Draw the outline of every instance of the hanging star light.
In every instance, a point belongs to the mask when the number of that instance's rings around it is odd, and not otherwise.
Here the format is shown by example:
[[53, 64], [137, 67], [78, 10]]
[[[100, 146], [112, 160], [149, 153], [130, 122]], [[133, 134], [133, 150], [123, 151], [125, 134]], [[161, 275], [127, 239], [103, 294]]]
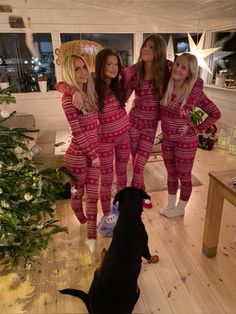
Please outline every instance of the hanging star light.
[[194, 42], [190, 34], [188, 32], [188, 37], [190, 49], [190, 53], [196, 56], [198, 63], [199, 66], [207, 71], [213, 75], [205, 60], [203, 59], [218, 50], [222, 48], [222, 47], [213, 48], [203, 49], [204, 42], [205, 36], [205, 31], [203, 31], [200, 40], [197, 45]]
[[218, 64], [222, 69], [226, 69], [226, 66], [224, 60], [225, 62], [224, 58], [232, 54], [234, 54], [234, 52], [228, 51], [217, 51], [214, 55], [213, 57], [214, 63], [215, 68]]

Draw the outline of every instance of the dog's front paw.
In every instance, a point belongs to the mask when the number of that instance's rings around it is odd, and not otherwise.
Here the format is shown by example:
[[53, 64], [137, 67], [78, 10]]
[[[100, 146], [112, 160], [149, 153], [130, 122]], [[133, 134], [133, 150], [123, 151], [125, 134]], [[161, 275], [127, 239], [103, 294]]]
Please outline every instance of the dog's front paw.
[[158, 255], [155, 255], [151, 256], [151, 257], [148, 261], [148, 263], [158, 263], [159, 261], [159, 256]]

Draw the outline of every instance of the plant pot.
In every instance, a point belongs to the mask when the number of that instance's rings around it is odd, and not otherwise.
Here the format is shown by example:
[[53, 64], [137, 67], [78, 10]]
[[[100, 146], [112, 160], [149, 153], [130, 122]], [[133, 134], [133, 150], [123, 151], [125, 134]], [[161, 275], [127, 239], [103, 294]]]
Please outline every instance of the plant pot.
[[47, 92], [47, 81], [38, 81], [39, 88], [41, 92]]
[[216, 76], [215, 81], [215, 85], [221, 87], [223, 87], [225, 82], [225, 77], [221, 76]]
[[9, 87], [9, 82], [0, 82], [0, 86], [1, 90], [5, 89]]

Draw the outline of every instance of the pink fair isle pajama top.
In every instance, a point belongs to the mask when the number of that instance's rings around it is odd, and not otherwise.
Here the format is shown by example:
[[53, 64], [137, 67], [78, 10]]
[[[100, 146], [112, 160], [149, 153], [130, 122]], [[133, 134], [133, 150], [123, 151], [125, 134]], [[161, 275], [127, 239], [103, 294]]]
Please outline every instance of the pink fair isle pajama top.
[[[98, 192], [100, 169], [96, 167], [91, 167], [91, 161], [98, 157], [98, 117], [97, 112], [83, 114], [72, 105], [72, 96], [68, 94], [64, 94], [62, 98], [62, 103], [63, 109], [70, 126], [72, 134], [72, 137], [70, 145], [65, 154], [64, 159], [64, 166], [79, 180], [75, 183], [72, 183], [74, 190], [72, 188], [71, 205], [74, 212], [79, 221], [83, 224], [87, 221], [87, 234], [89, 239], [96, 239], [97, 210]], [[82, 202], [82, 197], [84, 193], [84, 187], [86, 190], [86, 215], [84, 214]]]
[[[101, 180], [100, 195], [102, 208], [104, 215], [108, 214], [111, 208], [111, 204], [113, 176], [113, 170], [114, 156], [115, 158], [116, 188], [117, 192], [127, 185], [127, 164], [129, 159], [130, 153], [129, 119], [125, 109], [120, 107], [120, 103], [112, 92], [104, 99], [104, 106], [102, 111], [98, 113], [99, 125], [98, 129], [99, 147], [99, 152], [101, 176]], [[56, 86], [59, 91], [73, 96], [74, 90], [63, 82], [59, 82]]]
[[100, 195], [102, 208], [104, 215], [108, 214], [111, 208], [111, 194], [113, 179], [113, 165], [115, 157], [116, 188], [117, 192], [127, 186], [127, 164], [129, 159], [130, 153], [129, 119], [125, 109], [120, 107], [120, 104], [113, 93], [112, 93], [105, 98], [103, 110], [98, 113], [99, 123], [99, 152], [101, 172], [101, 180]]
[[[161, 120], [163, 136], [162, 145], [162, 153], [167, 172], [167, 176], [168, 194], [176, 195], [178, 186], [178, 178], [180, 181], [180, 199], [184, 201], [188, 201], [190, 197], [192, 190], [191, 174], [194, 160], [198, 144], [198, 133], [203, 131], [214, 124], [222, 115], [216, 105], [206, 97], [202, 90], [202, 80], [198, 79], [195, 85], [197, 93], [192, 92], [187, 102], [180, 111], [180, 103], [175, 103], [173, 94], [171, 104], [166, 106], [161, 106]], [[198, 107], [208, 115], [206, 119], [202, 123], [195, 127], [193, 125], [190, 118], [190, 114], [196, 105]], [[182, 135], [179, 134], [179, 128], [185, 125], [187, 126], [186, 134]]]
[[133, 177], [130, 185], [141, 189], [145, 189], [144, 178], [144, 167], [149, 158], [154, 143], [158, 122], [160, 119], [160, 115], [159, 111], [160, 101], [159, 97], [155, 94], [153, 80], [145, 80], [141, 87], [136, 88], [136, 79], [137, 75], [136, 70], [136, 65], [132, 65], [124, 70], [128, 86], [128, 94], [130, 95], [132, 91], [132, 86], [135, 91], [135, 97], [129, 114], [130, 126], [131, 150], [133, 165]]

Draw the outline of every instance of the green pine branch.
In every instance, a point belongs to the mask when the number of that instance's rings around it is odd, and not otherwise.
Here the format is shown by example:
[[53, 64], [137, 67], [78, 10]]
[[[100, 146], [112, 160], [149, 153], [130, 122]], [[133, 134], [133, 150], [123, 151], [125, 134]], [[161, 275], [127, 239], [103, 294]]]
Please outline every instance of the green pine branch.
[[190, 118], [194, 126], [195, 126], [199, 125], [202, 121], [203, 120], [204, 112], [202, 110], [195, 108], [194, 109], [190, 114]]
[[[68, 231], [65, 227], [60, 226], [55, 218], [55, 207], [56, 201], [63, 190], [63, 183], [66, 178], [74, 179], [64, 167], [57, 169], [50, 168], [39, 170], [34, 162], [18, 152], [20, 147], [23, 152], [29, 151], [27, 146], [28, 140], [33, 139], [27, 133], [37, 131], [24, 128], [9, 128], [1, 124], [1, 123], [10, 118], [16, 113], [14, 112], [7, 118], [1, 119], [0, 122], [0, 259], [5, 266], [13, 267], [22, 261], [26, 265], [33, 262], [40, 254], [42, 250], [46, 248], [48, 244], [53, 238], [55, 234]], [[0, 93], [0, 104], [14, 102], [11, 95], [4, 93]]]

